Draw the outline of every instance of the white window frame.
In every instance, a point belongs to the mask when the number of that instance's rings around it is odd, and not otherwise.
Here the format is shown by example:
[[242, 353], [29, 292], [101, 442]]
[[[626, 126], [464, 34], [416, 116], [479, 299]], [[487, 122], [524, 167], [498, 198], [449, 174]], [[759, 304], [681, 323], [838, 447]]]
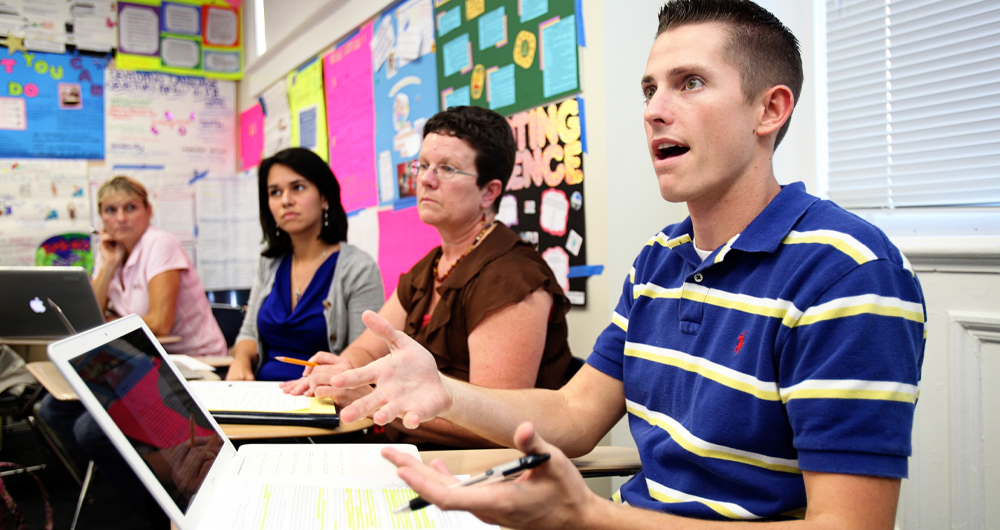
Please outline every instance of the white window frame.
[[[971, 272], [1000, 273], [1000, 207], [934, 207], [897, 209], [855, 209], [849, 210], [881, 228], [910, 260], [918, 271], [931, 272]], [[813, 0], [814, 97], [815, 101], [816, 144], [815, 149], [817, 192], [821, 197], [829, 199], [829, 158], [827, 72], [826, 0]]]

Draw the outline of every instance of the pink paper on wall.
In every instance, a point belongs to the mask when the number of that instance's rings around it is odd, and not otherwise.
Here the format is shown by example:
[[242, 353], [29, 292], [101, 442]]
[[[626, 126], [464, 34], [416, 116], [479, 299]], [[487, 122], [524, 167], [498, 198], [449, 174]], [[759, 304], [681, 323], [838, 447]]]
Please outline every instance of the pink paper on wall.
[[244, 170], [255, 167], [260, 163], [262, 154], [264, 141], [263, 126], [264, 117], [262, 109], [259, 102], [240, 114], [240, 127], [241, 169]]
[[378, 204], [377, 178], [375, 165], [374, 94], [371, 50], [370, 46], [373, 30], [373, 22], [362, 27], [356, 35], [323, 57], [330, 158], [329, 163], [341, 186], [341, 197], [344, 208], [349, 212]]
[[379, 230], [379, 265], [387, 298], [395, 291], [401, 274], [406, 272], [432, 249], [441, 243], [439, 233], [431, 226], [423, 223], [419, 218], [416, 206], [399, 210], [387, 210], [378, 212]]

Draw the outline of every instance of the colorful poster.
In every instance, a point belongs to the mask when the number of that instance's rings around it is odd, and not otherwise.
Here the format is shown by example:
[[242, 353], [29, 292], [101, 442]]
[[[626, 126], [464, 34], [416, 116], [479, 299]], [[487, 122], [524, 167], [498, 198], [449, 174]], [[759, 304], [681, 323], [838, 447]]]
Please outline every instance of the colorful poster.
[[281, 79], [266, 90], [258, 97], [264, 116], [264, 136], [263, 157], [269, 157], [281, 150], [291, 147], [292, 126], [288, 95], [287, 83], [286, 79]]
[[406, 272], [432, 249], [441, 244], [440, 236], [435, 228], [422, 222], [419, 217], [416, 206], [397, 210], [384, 210], [378, 212], [378, 226], [379, 232], [378, 249], [378, 263], [382, 275], [386, 298], [390, 297], [397, 287], [400, 275]]
[[309, 149], [318, 154], [326, 162], [329, 157], [323, 83], [322, 62], [318, 58], [314, 59], [294, 72], [289, 73], [286, 79], [288, 101], [291, 124], [290, 147], [301, 147]]
[[0, 266], [29, 266], [38, 264], [92, 267], [90, 246], [91, 207], [87, 177], [87, 162], [83, 160], [50, 160], [0, 159]]
[[517, 142], [516, 164], [512, 176], [501, 199], [498, 219], [519, 234], [524, 241], [534, 244], [553, 270], [570, 299], [576, 305], [585, 304], [586, 274], [577, 271], [587, 270], [583, 186], [584, 176], [582, 158], [584, 137], [581, 107], [576, 97], [564, 101], [518, 113], [508, 118]]
[[[427, 46], [432, 51], [394, 70], [389, 62], [374, 72], [375, 146], [377, 165], [380, 203], [387, 204], [399, 199], [415, 196], [416, 180], [412, 168], [412, 162], [417, 158], [422, 142], [424, 123], [441, 109], [438, 103], [434, 46]], [[394, 22], [398, 13], [398, 9], [384, 14], [382, 21]], [[428, 8], [431, 0], [426, 0]]]
[[341, 198], [344, 209], [349, 212], [379, 204], [375, 166], [374, 125], [375, 120], [372, 81], [373, 62], [371, 48], [373, 24], [369, 23], [361, 28], [358, 33], [323, 57], [327, 107], [326, 120], [329, 137], [329, 164], [341, 186]]
[[185, 170], [194, 178], [201, 172], [210, 170], [222, 174], [231, 174], [236, 166], [236, 91], [234, 82], [197, 77], [182, 77], [159, 73], [128, 71], [108, 68], [105, 73], [106, 165], [165, 165], [173, 170]]
[[244, 170], [255, 167], [260, 163], [264, 140], [264, 117], [260, 103], [256, 103], [240, 115], [240, 133], [241, 167]]
[[81, 158], [104, 159], [104, 72], [108, 59], [101, 57], [18, 51], [6, 55], [0, 54], [0, 144], [5, 157]]
[[468, 0], [464, 2], [436, 2], [435, 10], [440, 50], [437, 54], [437, 80], [439, 99], [444, 106], [467, 104], [493, 109], [502, 114], [507, 115], [571, 96], [580, 90], [577, 50], [579, 17], [574, 0], [493, 0], [489, 2]]
[[118, 3], [118, 51], [115, 64], [122, 69], [163, 72], [180, 75], [199, 76], [236, 80], [242, 78], [242, 49], [240, 9], [223, 0], [133, 0]]

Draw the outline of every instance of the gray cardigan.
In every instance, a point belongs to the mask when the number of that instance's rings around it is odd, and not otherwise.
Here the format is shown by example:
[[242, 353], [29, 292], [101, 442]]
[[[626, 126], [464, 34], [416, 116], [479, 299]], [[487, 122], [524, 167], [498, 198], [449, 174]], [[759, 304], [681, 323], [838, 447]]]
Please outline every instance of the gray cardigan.
[[[337, 262], [327, 298], [323, 303], [327, 324], [329, 351], [338, 354], [366, 329], [361, 319], [362, 313], [366, 310], [378, 311], [385, 302], [383, 286], [378, 266], [368, 254], [345, 243], [341, 243]], [[262, 364], [264, 352], [262, 343], [257, 331], [257, 315], [262, 303], [272, 290], [277, 270], [284, 256], [276, 258], [261, 257], [250, 295], [244, 320], [236, 342], [253, 339], [258, 345], [258, 369]]]

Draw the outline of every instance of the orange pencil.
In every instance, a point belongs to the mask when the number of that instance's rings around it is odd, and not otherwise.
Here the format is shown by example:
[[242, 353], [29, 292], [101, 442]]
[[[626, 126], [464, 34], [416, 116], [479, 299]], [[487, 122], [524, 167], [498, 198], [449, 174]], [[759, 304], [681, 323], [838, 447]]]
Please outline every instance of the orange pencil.
[[276, 356], [275, 360], [286, 363], [291, 364], [314, 367], [319, 366], [319, 363], [314, 362], [310, 361], [306, 361], [294, 358], [287, 357], [281, 356]]

